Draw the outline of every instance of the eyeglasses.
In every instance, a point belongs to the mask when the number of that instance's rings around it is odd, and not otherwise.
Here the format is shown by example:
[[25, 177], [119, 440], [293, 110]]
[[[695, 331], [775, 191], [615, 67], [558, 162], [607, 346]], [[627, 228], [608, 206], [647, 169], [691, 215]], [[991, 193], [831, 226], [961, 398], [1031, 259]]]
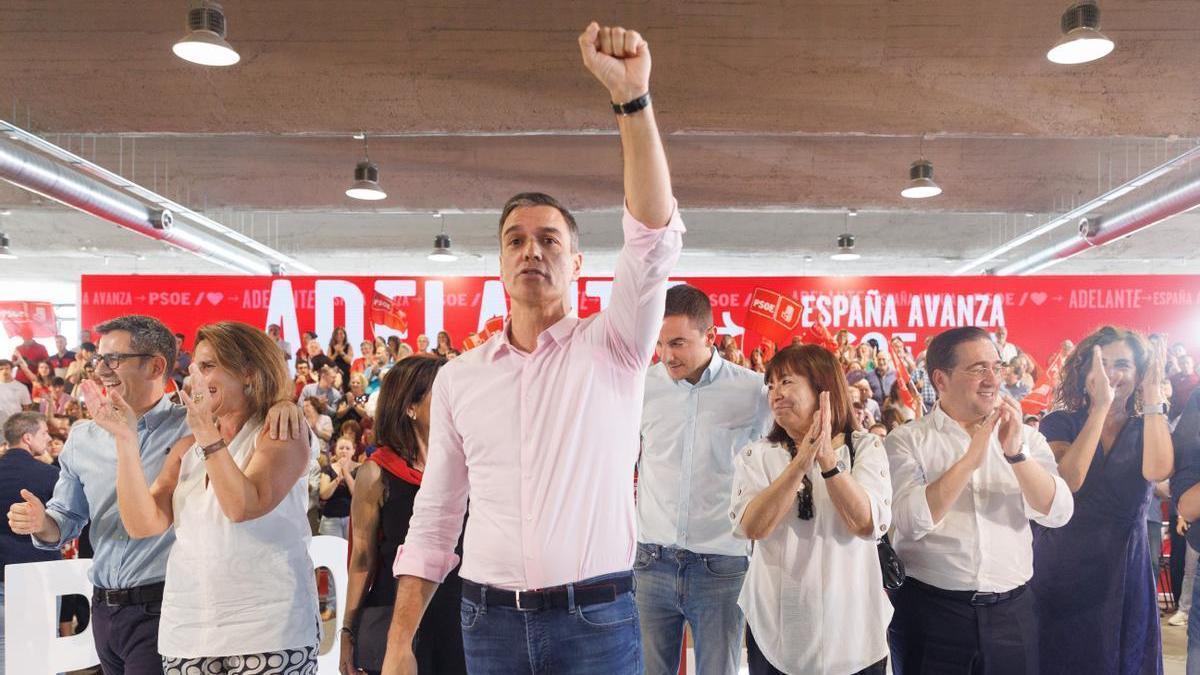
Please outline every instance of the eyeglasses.
[[812, 492], [812, 482], [806, 474], [802, 480], [802, 489], [797, 493], [798, 503], [798, 517], [802, 520], [811, 520], [814, 516], [814, 506]]
[[90, 361], [90, 365], [95, 369], [102, 362], [111, 370], [115, 370], [119, 368], [122, 362], [130, 358], [143, 358], [155, 356], [154, 354], [142, 353], [121, 353], [100, 354], [95, 355]]
[[1005, 366], [1002, 364], [996, 364], [991, 366], [979, 365], [960, 371], [966, 373], [970, 378], [981, 380], [986, 377], [989, 373], [999, 378], [1003, 374]]

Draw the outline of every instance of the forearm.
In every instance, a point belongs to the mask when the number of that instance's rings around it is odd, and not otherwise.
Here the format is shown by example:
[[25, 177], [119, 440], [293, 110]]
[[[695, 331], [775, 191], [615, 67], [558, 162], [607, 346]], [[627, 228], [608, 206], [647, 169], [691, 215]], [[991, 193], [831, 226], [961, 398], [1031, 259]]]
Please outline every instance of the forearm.
[[1022, 494], [1029, 505], [1040, 514], [1045, 515], [1049, 514], [1056, 493], [1056, 484], [1052, 476], [1038, 463], [1027, 459], [1012, 466]]
[[1057, 458], [1058, 472], [1072, 492], [1077, 492], [1082, 486], [1099, 444], [1107, 412], [1107, 408], [1090, 412], [1084, 426], [1066, 451]]
[[[618, 127], [620, 131], [624, 161], [624, 190], [628, 209], [635, 219], [651, 228], [664, 227], [670, 219], [675, 208], [668, 163], [655, 118], [653, 105], [633, 114], [618, 116]], [[615, 102], [624, 103], [646, 92], [628, 93], [628, 99]]]
[[57, 521], [47, 513], [44, 524], [41, 530], [33, 534], [34, 539], [46, 545], [54, 545], [60, 543], [63, 536]]
[[138, 539], [159, 535], [172, 524], [168, 514], [162, 512], [155, 500], [142, 468], [136, 439], [118, 439], [116, 443], [117, 449], [117, 492], [119, 513], [123, 524], [130, 537]]
[[809, 466], [809, 462], [792, 461], [785, 469], [769, 486], [755, 497], [746, 507], [741, 520], [741, 528], [752, 541], [767, 538], [791, 512], [794, 505], [805, 474], [803, 467]]
[[849, 531], [859, 536], [867, 536], [873, 534], [874, 526], [870, 499], [866, 491], [854, 478], [849, 472], [844, 471], [826, 481], [827, 489], [837, 511]]
[[354, 625], [360, 606], [370, 584], [377, 560], [377, 552], [372, 539], [368, 542], [360, 544], [358, 536], [356, 536], [350, 559], [343, 626], [350, 627]]
[[967, 485], [976, 467], [973, 462], [969, 461], [969, 455], [961, 458], [936, 480], [929, 484], [926, 488], [925, 495], [932, 520], [936, 524], [940, 523], [953, 503], [957, 500]]
[[1170, 477], [1174, 469], [1174, 450], [1170, 430], [1165, 415], [1154, 414], [1143, 417], [1143, 476], [1148, 480], [1156, 482], [1164, 480]]
[[411, 649], [412, 640], [428, 605], [439, 584], [417, 577], [404, 575], [397, 578], [396, 599], [394, 606], [392, 620], [388, 632], [387, 651]]
[[257, 488], [246, 476], [236, 464], [227, 449], [220, 449], [205, 460], [210, 483], [223, 513], [233, 522], [242, 522], [256, 518], [266, 513], [261, 504], [263, 500]]
[[1200, 520], [1200, 483], [1197, 483], [1181, 495], [1176, 505], [1179, 516], [1188, 523], [1193, 523]]
[[343, 481], [352, 495], [353, 495], [355, 488], [355, 480], [353, 476], [352, 472], [348, 471], [343, 475]]
[[339, 479], [331, 479], [327, 476], [321, 476], [320, 486], [318, 492], [321, 500], [327, 500], [332, 497], [339, 483]]

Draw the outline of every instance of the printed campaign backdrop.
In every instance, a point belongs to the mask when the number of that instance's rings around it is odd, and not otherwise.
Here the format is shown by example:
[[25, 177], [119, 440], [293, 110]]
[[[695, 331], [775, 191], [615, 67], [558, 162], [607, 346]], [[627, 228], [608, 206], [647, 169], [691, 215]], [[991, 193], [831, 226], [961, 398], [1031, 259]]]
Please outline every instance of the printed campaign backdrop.
[[[832, 332], [846, 327], [856, 341], [876, 337], [882, 342], [898, 335], [918, 351], [927, 337], [952, 326], [1008, 327], [1010, 340], [1043, 364], [1064, 338], [1077, 340], [1100, 324], [1113, 323], [1148, 332], [1166, 333], [1170, 342], [1183, 342], [1192, 353], [1200, 352], [1200, 275], [1145, 275], [1135, 276], [923, 277], [678, 277], [671, 281], [691, 283], [709, 294], [720, 333], [738, 336], [747, 352], [763, 339], [762, 329], [745, 332], [752, 296], [760, 288], [792, 301], [781, 309], [797, 334], [821, 325]], [[449, 331], [457, 349], [471, 333], [484, 330], [489, 318], [506, 315], [507, 301], [500, 280], [485, 277], [151, 276], [84, 275], [81, 284], [81, 325], [88, 328], [108, 318], [133, 312], [155, 315], [191, 341], [200, 325], [217, 320], [239, 320], [261, 327], [276, 322], [293, 348], [299, 348], [300, 332], [313, 329], [326, 344], [335, 325], [344, 325], [356, 350], [363, 337], [397, 335], [412, 344], [421, 333], [433, 339], [438, 331]], [[571, 291], [579, 315], [590, 315], [608, 305], [612, 278], [582, 278]]]

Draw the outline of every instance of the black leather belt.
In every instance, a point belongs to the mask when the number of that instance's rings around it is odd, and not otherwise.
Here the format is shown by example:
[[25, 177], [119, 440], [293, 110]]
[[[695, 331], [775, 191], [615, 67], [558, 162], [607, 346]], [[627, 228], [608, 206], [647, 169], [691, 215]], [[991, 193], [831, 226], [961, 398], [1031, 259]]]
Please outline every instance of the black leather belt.
[[919, 581], [909, 576], [905, 583], [911, 583], [917, 588], [925, 592], [947, 598], [964, 602], [973, 606], [992, 606], [1016, 598], [1026, 590], [1027, 583], [1005, 592], [956, 591], [943, 589]]
[[126, 589], [112, 589], [94, 588], [93, 599], [96, 603], [111, 607], [127, 606], [161, 602], [163, 596], [164, 582], [155, 583]]
[[[515, 608], [522, 611], [537, 611], [554, 608], [561, 609], [568, 608], [568, 586], [564, 585], [546, 589], [512, 591], [481, 585], [462, 578], [462, 597], [476, 604]], [[573, 584], [574, 602], [576, 606], [585, 606], [615, 601], [621, 594], [633, 591], [633, 576], [631, 572], [624, 575], [589, 584]]]

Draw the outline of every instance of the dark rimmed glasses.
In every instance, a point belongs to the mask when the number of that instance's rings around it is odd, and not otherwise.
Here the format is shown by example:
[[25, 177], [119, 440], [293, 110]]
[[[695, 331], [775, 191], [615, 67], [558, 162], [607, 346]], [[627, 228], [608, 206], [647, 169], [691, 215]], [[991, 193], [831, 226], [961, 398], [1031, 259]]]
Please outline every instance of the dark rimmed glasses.
[[102, 362], [111, 370], [115, 370], [119, 368], [122, 362], [130, 358], [143, 358], [155, 356], [154, 354], [144, 353], [118, 353], [100, 354], [93, 356], [89, 363], [95, 368]]

